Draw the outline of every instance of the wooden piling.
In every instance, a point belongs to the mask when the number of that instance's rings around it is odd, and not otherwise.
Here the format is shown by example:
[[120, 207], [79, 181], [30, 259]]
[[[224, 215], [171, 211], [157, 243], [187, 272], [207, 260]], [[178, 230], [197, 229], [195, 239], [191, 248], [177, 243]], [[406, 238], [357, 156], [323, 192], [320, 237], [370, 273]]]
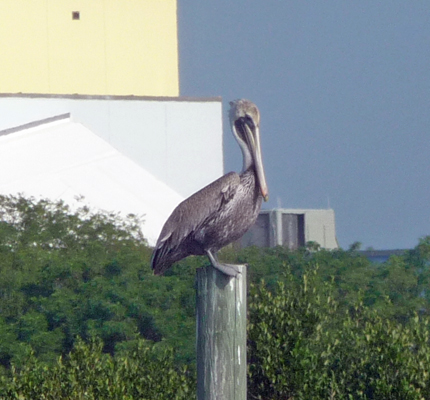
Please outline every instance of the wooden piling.
[[197, 380], [197, 400], [246, 400], [246, 284], [246, 266], [239, 266], [241, 273], [236, 277], [228, 277], [213, 267], [209, 266], [197, 270]]

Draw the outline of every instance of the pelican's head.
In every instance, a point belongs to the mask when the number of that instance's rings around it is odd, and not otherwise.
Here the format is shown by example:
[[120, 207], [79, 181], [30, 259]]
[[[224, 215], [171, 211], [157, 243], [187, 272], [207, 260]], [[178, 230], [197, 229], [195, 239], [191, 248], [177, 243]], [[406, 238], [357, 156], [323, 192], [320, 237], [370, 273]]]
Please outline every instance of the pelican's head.
[[268, 199], [268, 190], [265, 177], [262, 161], [260, 141], [260, 116], [259, 111], [256, 105], [250, 101], [245, 99], [241, 99], [230, 102], [230, 113], [229, 113], [231, 128], [233, 133], [241, 148], [243, 155], [243, 170], [253, 167], [255, 171], [263, 198], [266, 202]]

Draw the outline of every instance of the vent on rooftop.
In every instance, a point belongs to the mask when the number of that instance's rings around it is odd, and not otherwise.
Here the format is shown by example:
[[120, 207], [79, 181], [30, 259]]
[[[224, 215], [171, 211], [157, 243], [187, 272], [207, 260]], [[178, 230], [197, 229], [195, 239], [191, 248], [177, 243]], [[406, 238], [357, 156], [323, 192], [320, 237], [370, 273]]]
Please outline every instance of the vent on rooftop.
[[72, 19], [75, 20], [80, 20], [80, 12], [78, 11], [73, 11], [72, 14]]

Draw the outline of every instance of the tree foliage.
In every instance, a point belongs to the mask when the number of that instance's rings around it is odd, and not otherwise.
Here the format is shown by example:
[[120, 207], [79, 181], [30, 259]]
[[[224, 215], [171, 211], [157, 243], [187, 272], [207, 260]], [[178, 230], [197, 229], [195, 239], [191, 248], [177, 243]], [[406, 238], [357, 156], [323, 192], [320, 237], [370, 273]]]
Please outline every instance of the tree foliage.
[[184, 361], [194, 356], [193, 345], [187, 340], [194, 332], [194, 288], [191, 274], [180, 276], [154, 277], [149, 267], [150, 251], [140, 231], [140, 219], [132, 215], [123, 218], [116, 214], [99, 212], [94, 214], [84, 207], [74, 212], [62, 202], [38, 201], [21, 197], [0, 197], [0, 331], [2, 338], [0, 345], [0, 364], [7, 368], [11, 362], [19, 366], [32, 349], [39, 359], [48, 362], [56, 360], [60, 354], [66, 355], [73, 347], [76, 337], [86, 340], [99, 336], [104, 342], [104, 350], [113, 354], [118, 345], [122, 346], [142, 338], [168, 345], [183, 342], [184, 346], [177, 356]]
[[[1, 398], [161, 398], [161, 391], [169, 398], [193, 397], [195, 382], [195, 268], [205, 265], [207, 260], [201, 257], [189, 257], [171, 268], [163, 277], [153, 276], [149, 263], [151, 251], [140, 231], [141, 218], [103, 212], [93, 213], [85, 207], [73, 211], [64, 203], [0, 195], [0, 354]], [[428, 344], [430, 237], [424, 237], [415, 248], [379, 264], [374, 264], [358, 253], [358, 243], [345, 250], [327, 251], [312, 243], [294, 252], [281, 247], [263, 249], [252, 247], [237, 251], [228, 247], [221, 255], [226, 261], [249, 264], [250, 289], [249, 303], [249, 399], [316, 399], [339, 398], [364, 399], [413, 399], [430, 398]], [[178, 387], [176, 397], [172, 393], [172, 386]]]
[[430, 272], [430, 237], [421, 238], [419, 245], [401, 256], [393, 256], [384, 263], [373, 263], [356, 251], [355, 246], [347, 250], [326, 250], [320, 248], [313, 243], [296, 251], [291, 251], [282, 247], [262, 249], [251, 247], [245, 249], [238, 253], [229, 254], [235, 262], [246, 263], [252, 266], [250, 270], [251, 281], [255, 283], [263, 279], [269, 288], [276, 286], [277, 282], [292, 279], [300, 281], [307, 270], [318, 268], [317, 278], [319, 287], [331, 281], [334, 285], [333, 294], [342, 310], [355, 304], [358, 300], [362, 300], [365, 305], [378, 310], [385, 316], [396, 319], [401, 322], [405, 322], [415, 313], [429, 315], [430, 309], [430, 293], [428, 289]]
[[159, 350], [141, 340], [137, 342], [133, 348], [122, 352], [113, 358], [110, 354], [103, 353], [103, 344], [101, 340], [93, 339], [87, 344], [80, 340], [76, 342], [73, 350], [68, 356], [59, 358], [57, 362], [49, 366], [44, 365], [35, 357], [34, 353], [30, 353], [21, 368], [12, 367], [10, 378], [3, 377], [0, 392], [0, 399], [48, 399], [57, 400], [61, 399], [76, 400], [86, 399], [103, 400], [163, 399], [174, 400], [191, 399], [195, 398], [195, 385], [194, 374], [190, 374], [186, 366], [178, 368], [174, 365], [173, 351], [167, 349]]
[[393, 399], [430, 399], [430, 363], [429, 318], [416, 315], [405, 324], [383, 316], [376, 310], [365, 306], [360, 300], [348, 310], [341, 312], [331, 284], [319, 285], [318, 269], [306, 271], [300, 283], [291, 279], [278, 283], [274, 292], [267, 289], [263, 282], [251, 288], [249, 307], [248, 342], [249, 369], [248, 389], [250, 399]]

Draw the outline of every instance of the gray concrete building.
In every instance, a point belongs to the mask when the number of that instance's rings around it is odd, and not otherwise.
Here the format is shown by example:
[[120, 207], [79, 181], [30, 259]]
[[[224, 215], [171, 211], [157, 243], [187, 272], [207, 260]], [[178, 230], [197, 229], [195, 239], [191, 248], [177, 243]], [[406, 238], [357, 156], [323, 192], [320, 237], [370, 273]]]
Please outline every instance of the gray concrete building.
[[279, 245], [287, 247], [293, 250], [303, 246], [308, 242], [315, 242], [325, 249], [336, 249], [339, 247], [336, 239], [335, 222], [335, 214], [333, 209], [274, 209], [272, 210], [262, 210], [255, 224], [243, 237], [239, 243], [241, 247], [245, 247], [253, 245], [261, 247], [274, 247]]

